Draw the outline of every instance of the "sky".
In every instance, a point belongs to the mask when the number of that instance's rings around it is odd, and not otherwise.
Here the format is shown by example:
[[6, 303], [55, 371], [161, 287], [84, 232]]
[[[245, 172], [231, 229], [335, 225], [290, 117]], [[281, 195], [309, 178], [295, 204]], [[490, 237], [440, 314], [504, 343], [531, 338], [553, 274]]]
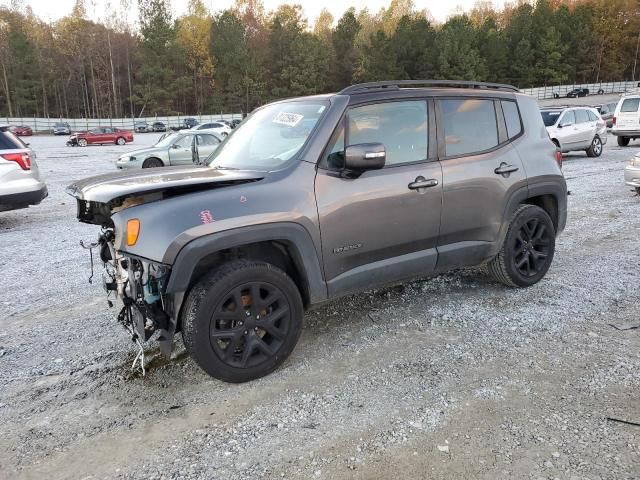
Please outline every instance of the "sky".
[[[359, 10], [367, 7], [371, 13], [375, 13], [382, 7], [387, 7], [391, 0], [292, 0], [288, 1], [278, 0], [263, 0], [266, 11], [274, 10], [279, 5], [285, 3], [296, 3], [302, 5], [310, 24], [314, 23], [322, 8], [327, 8], [332, 14], [336, 20], [343, 14], [345, 10], [352, 6]], [[0, 0], [0, 6], [9, 6], [13, 1], [30, 6], [38, 16], [47, 21], [54, 21], [70, 12], [76, 0]], [[436, 21], [443, 22], [459, 7], [466, 11], [472, 8], [476, 0], [413, 0], [417, 10], [428, 9]], [[86, 0], [88, 15], [92, 20], [104, 20], [105, 4], [119, 5], [119, 0]], [[232, 6], [234, 0], [203, 0], [210, 10], [215, 12]], [[187, 0], [171, 0], [174, 15], [180, 15], [186, 12]], [[494, 7], [501, 8], [504, 4], [505, 0], [493, 0]], [[135, 12], [131, 12], [131, 20], [135, 20]], [[131, 0], [132, 5], [137, 4], [136, 0]]]

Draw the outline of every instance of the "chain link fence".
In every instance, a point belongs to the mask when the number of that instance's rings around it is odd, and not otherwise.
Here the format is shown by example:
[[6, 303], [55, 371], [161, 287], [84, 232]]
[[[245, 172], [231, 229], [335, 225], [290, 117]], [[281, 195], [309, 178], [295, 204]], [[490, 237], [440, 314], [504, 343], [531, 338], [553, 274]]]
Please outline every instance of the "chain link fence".
[[589, 95], [619, 93], [623, 93], [640, 88], [640, 82], [636, 81], [626, 81], [622, 82], [608, 82], [581, 84], [562, 85], [554, 86], [548, 86], [526, 89], [522, 89], [521, 92], [527, 94], [539, 100], [566, 97], [567, 93], [575, 89], [584, 88], [589, 90]]
[[105, 118], [101, 119], [69, 118], [49, 118], [17, 117], [13, 118], [7, 117], [0, 117], [0, 124], [31, 127], [34, 132], [40, 132], [44, 133], [51, 132], [56, 123], [68, 123], [73, 131], [83, 131], [98, 127], [112, 127], [130, 130], [134, 130], [136, 123], [145, 122], [150, 126], [155, 122], [162, 122], [168, 128], [184, 128], [184, 119], [189, 118], [195, 118], [200, 124], [212, 122], [219, 120], [225, 120], [229, 121], [237, 119], [242, 119], [242, 113], [232, 114], [196, 115], [174, 116], [165, 116], [133, 118]]

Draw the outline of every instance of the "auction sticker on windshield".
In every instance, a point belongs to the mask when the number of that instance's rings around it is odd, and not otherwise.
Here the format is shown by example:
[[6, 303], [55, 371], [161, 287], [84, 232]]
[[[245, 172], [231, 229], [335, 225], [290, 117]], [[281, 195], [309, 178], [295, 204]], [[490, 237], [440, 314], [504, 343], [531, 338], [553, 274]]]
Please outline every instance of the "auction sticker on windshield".
[[274, 118], [271, 122], [292, 127], [296, 126], [304, 117], [303, 115], [292, 113], [283, 112], [279, 112]]

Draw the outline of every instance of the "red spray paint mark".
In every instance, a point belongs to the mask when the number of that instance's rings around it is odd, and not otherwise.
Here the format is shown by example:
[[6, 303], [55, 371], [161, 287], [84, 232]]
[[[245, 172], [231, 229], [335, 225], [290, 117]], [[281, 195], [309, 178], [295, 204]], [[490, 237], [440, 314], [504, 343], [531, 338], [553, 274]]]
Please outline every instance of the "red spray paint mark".
[[210, 211], [208, 210], [204, 210], [200, 212], [200, 217], [203, 224], [208, 224], [213, 222], [214, 220], [212, 215]]

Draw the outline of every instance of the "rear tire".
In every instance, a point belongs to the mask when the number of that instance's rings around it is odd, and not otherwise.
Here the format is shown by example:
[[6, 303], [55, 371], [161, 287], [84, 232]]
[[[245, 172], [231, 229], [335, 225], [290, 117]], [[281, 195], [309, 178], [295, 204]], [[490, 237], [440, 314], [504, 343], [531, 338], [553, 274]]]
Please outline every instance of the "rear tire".
[[88, 143], [86, 139], [80, 139], [77, 141], [77, 145], [81, 147], [85, 147], [89, 144]]
[[121, 146], [126, 144], [126, 142], [125, 138], [121, 137], [118, 137], [115, 142], [116, 144]]
[[628, 137], [618, 136], [617, 138], [617, 142], [619, 146], [624, 147], [628, 146], [630, 141], [630, 138]]
[[183, 307], [182, 328], [184, 344], [198, 365], [211, 376], [227, 382], [238, 383], [257, 379], [270, 373], [283, 363], [293, 350], [301, 333], [304, 312], [300, 292], [290, 277], [280, 269], [265, 262], [249, 260], [234, 260], [222, 265], [198, 282], [191, 290]]
[[142, 168], [156, 168], [163, 167], [164, 165], [162, 161], [160, 159], [156, 158], [148, 158], [150, 159], [146, 159], [143, 163]]
[[592, 141], [591, 146], [586, 150], [587, 156], [593, 158], [601, 156], [603, 149], [602, 141], [598, 135], [596, 135]]
[[535, 284], [545, 276], [552, 262], [555, 248], [555, 229], [552, 221], [546, 211], [537, 206], [527, 204], [519, 207], [513, 215], [501, 250], [488, 264], [489, 273], [498, 281], [508, 286], [515, 287], [526, 287]]

